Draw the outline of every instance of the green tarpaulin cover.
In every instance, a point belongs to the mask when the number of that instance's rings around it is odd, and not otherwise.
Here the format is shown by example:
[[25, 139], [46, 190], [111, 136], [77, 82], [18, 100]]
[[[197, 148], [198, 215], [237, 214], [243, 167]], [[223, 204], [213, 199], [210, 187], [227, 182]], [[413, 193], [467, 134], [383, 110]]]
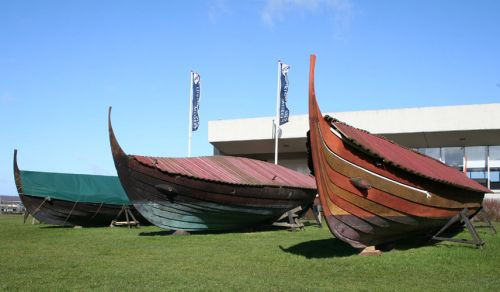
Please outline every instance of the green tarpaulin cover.
[[23, 192], [26, 195], [41, 197], [46, 197], [75, 202], [101, 203], [122, 205], [123, 204], [130, 205], [131, 203], [121, 185], [118, 177], [114, 176], [57, 173], [28, 171], [21, 171], [21, 176]]

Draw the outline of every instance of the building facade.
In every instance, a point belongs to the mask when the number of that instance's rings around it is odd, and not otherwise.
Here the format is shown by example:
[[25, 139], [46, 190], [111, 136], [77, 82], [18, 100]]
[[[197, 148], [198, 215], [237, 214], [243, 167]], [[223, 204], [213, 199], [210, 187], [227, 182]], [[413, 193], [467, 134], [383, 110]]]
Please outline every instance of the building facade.
[[[351, 125], [385, 137], [407, 147], [412, 148], [467, 173], [469, 177], [497, 192], [487, 197], [500, 198], [500, 104], [492, 104], [413, 108], [331, 113], [327, 114]], [[270, 117], [230, 120], [209, 121], [208, 128], [209, 142], [214, 146], [214, 154], [241, 156], [274, 162], [274, 119]], [[306, 135], [309, 126], [307, 115], [290, 116], [289, 123], [282, 126], [279, 136], [278, 157], [279, 164], [304, 173], [308, 173], [306, 153]]]
[[9, 196], [0, 196], [0, 213], [23, 213], [25, 210], [24, 206], [20, 200], [19, 197]]

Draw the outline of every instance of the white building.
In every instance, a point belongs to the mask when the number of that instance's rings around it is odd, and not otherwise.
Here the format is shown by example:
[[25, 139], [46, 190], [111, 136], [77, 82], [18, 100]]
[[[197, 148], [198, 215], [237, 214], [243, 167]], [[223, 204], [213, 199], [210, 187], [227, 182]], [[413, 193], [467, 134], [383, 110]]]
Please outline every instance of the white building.
[[[500, 198], [500, 103], [492, 104], [395, 109], [331, 113], [328, 114], [355, 127], [367, 130], [372, 133], [382, 135], [396, 142], [438, 159], [461, 170], [466, 167], [468, 176], [495, 191], [496, 194], [487, 196]], [[214, 149], [214, 154], [242, 156], [274, 162], [274, 146], [273, 117], [210, 121], [208, 122], [208, 138]], [[282, 126], [279, 144], [279, 164], [308, 174], [306, 156], [306, 133], [309, 127], [307, 115], [290, 116], [289, 123]]]
[[10, 201], [0, 200], [0, 214], [3, 213], [20, 213], [24, 212], [25, 209], [21, 201], [17, 200], [13, 201]]

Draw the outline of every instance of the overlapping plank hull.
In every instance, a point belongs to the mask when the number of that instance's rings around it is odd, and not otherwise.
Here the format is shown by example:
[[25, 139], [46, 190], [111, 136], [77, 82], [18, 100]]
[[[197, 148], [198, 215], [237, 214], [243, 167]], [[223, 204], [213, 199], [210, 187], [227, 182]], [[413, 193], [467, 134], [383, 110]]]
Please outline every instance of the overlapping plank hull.
[[[109, 226], [112, 221], [116, 219], [123, 205], [72, 201], [29, 195], [24, 192], [23, 184], [21, 176], [21, 172], [17, 164], [17, 149], [14, 153], [14, 159], [13, 163], [14, 169], [14, 177], [17, 190], [20, 198], [27, 212], [40, 222], [53, 225], [64, 226], [82, 226], [86, 227]], [[131, 209], [132, 213], [139, 222], [147, 222], [133, 206]]]
[[[314, 56], [311, 60], [309, 111], [310, 126], [309, 141], [309, 154], [312, 164], [321, 201], [328, 226], [334, 235], [357, 248], [381, 244], [416, 235], [431, 236], [449, 220], [464, 208], [468, 208], [471, 216], [480, 208], [484, 193], [458, 187], [424, 178], [415, 174], [403, 171], [368, 154], [351, 143], [328, 121], [323, 118], [317, 104], [314, 92]], [[365, 188], [356, 186], [354, 180], [363, 180], [369, 187]]]
[[[455, 204], [456, 208], [448, 208], [432, 206], [432, 200], [438, 201], [439, 194], [431, 194], [429, 199], [424, 193], [416, 194], [413, 200], [402, 198], [395, 188], [392, 193], [384, 190], [387, 186], [376, 185], [377, 181], [368, 176], [363, 178], [373, 183], [371, 189], [363, 191], [358, 189], [350, 182], [349, 177], [340, 174], [331, 169], [325, 158], [322, 162], [322, 172], [330, 175], [320, 176], [322, 187], [319, 191], [327, 222], [333, 233], [338, 237], [345, 240], [355, 247], [361, 248], [367, 246], [380, 244], [397, 240], [406, 237], [419, 234], [430, 235], [444, 225], [450, 218], [458, 213], [465, 205], [469, 206], [470, 214], [474, 213], [480, 205], [480, 202], [460, 205]], [[422, 199], [430, 201], [428, 205], [414, 201], [422, 201]]]
[[[164, 163], [166, 158], [157, 158], [139, 157], [125, 154], [119, 145], [115, 137], [109, 119], [109, 128], [111, 148], [118, 175], [127, 195], [139, 212], [150, 222], [160, 227], [175, 230], [198, 231], [218, 231], [243, 229], [275, 221], [285, 212], [299, 206], [306, 208], [312, 204], [316, 192], [313, 179], [306, 176], [309, 183], [306, 187], [290, 187], [282, 185], [263, 185], [255, 183], [256, 179], [248, 173], [237, 172], [242, 180], [252, 182], [252, 184], [240, 184], [210, 180], [167, 172], [159, 169], [154, 165], [146, 164], [152, 160], [159, 164]], [[219, 175], [225, 171], [233, 173], [237, 166], [233, 164], [226, 164], [220, 168], [210, 168]], [[243, 167], [253, 167], [257, 162], [250, 162]], [[218, 158], [203, 160], [203, 163], [210, 163]], [[262, 173], [269, 174], [265, 166]], [[194, 164], [190, 167], [199, 167]]]
[[295, 189], [264, 187], [247, 187], [226, 185], [168, 174], [142, 165], [133, 159], [125, 157], [126, 163], [121, 164], [117, 169], [120, 178], [127, 194], [138, 211], [149, 221], [155, 225], [167, 229], [193, 231], [200, 231], [235, 230], [272, 222], [282, 215], [283, 213], [312, 199], [315, 192]]
[[[80, 202], [73, 202], [55, 199], [48, 201], [41, 197], [25, 195], [20, 194], [20, 197], [28, 213], [30, 214], [39, 221], [47, 224], [63, 226], [83, 226], [87, 227], [94, 226], [108, 226], [116, 217], [121, 209], [121, 206], [115, 205]], [[133, 210], [134, 214], [139, 216], [137, 211]]]

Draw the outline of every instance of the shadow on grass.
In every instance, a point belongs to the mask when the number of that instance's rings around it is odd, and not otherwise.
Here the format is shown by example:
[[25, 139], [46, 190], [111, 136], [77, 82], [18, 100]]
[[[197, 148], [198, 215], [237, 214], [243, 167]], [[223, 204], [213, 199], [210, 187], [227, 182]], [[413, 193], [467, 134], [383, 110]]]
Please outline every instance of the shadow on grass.
[[141, 232], [140, 231], [139, 236], [167, 236], [171, 235], [176, 231], [172, 230], [163, 230], [161, 231], [157, 231], [145, 232]]
[[[455, 241], [441, 240], [436, 240], [432, 239], [432, 234], [436, 234], [434, 232], [430, 234], [411, 237], [393, 242], [384, 244], [377, 246], [377, 248], [383, 251], [400, 250], [406, 250], [423, 247], [432, 246], [436, 248], [469, 248], [476, 249], [478, 248], [472, 241], [470, 234], [463, 227], [459, 227], [443, 232], [440, 237], [448, 238]], [[463, 242], [455, 242], [458, 240]]]
[[[267, 225], [265, 226], [249, 227], [249, 228], [230, 230], [223, 230], [201, 231], [189, 231], [189, 235], [208, 235], [223, 234], [227, 234], [256, 233], [276, 231], [283, 230], [288, 230], [286, 228]], [[160, 231], [143, 232], [139, 233], [139, 236], [163, 236], [174, 235], [175, 230], [164, 230]], [[180, 234], [183, 235], [185, 234]]]
[[330, 239], [314, 240], [300, 243], [292, 246], [288, 248], [284, 248], [281, 246], [279, 246], [281, 250], [285, 252], [303, 256], [309, 259], [320, 258], [343, 257], [351, 256], [359, 253], [359, 250], [353, 248], [340, 240], [335, 238]]
[[[79, 229], [83, 229], [87, 230], [91, 229], [96, 230], [103, 230], [111, 227], [107, 226], [64, 226], [50, 225], [46, 225], [44, 226], [40, 226], [41, 229], [75, 229], [75, 230]], [[113, 227], [116, 228], [121, 228], [125, 229], [128, 227], [123, 227], [119, 226], [121, 227]]]
[[[300, 243], [287, 248], [279, 246], [281, 250], [285, 252], [303, 256], [309, 259], [320, 258], [342, 257], [346, 257], [359, 254], [360, 250], [354, 248], [340, 240], [335, 238], [330, 239], [314, 240]], [[416, 237], [408, 239], [377, 246], [378, 249], [384, 252], [389, 252], [393, 250], [397, 250], [402, 251], [426, 246], [435, 245], [435, 242], [432, 242], [425, 238], [414, 238]], [[442, 246], [449, 247], [445, 245], [439, 245]], [[456, 244], [449, 246], [456, 246]]]

